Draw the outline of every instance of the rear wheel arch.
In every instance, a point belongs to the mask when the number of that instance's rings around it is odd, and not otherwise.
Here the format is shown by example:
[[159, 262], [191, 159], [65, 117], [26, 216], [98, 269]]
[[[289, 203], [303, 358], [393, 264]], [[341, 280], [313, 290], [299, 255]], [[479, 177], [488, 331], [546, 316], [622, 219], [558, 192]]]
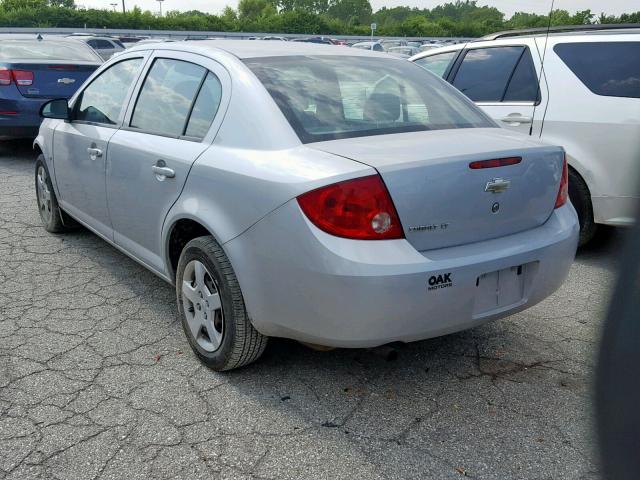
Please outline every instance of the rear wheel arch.
[[36, 156], [43, 155], [44, 155], [44, 151], [40, 144], [36, 141], [35, 141], [33, 145], [33, 149], [36, 155]]
[[593, 205], [591, 197], [591, 191], [588, 184], [578, 170], [569, 164], [569, 195], [572, 203], [578, 215], [580, 224], [580, 228], [579, 247], [586, 244], [596, 235], [597, 225], [594, 220]]
[[212, 236], [217, 242], [218, 240], [215, 234], [199, 220], [187, 217], [182, 217], [173, 220], [171, 225], [167, 231], [165, 243], [165, 249], [167, 265], [171, 279], [175, 281], [179, 259], [182, 252], [187, 243], [196, 238], [204, 236]]

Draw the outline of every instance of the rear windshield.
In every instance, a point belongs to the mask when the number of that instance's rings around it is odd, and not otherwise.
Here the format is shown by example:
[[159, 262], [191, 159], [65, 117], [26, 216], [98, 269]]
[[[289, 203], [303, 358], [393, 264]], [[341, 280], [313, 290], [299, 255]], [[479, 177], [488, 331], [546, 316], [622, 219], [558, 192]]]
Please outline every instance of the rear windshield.
[[291, 56], [248, 59], [244, 61], [266, 87], [300, 138], [303, 143], [355, 137], [432, 130], [463, 128], [495, 127], [495, 124], [461, 94], [423, 69], [407, 61], [381, 58], [350, 56]]
[[0, 41], [0, 59], [4, 60], [17, 59], [40, 60], [63, 60], [101, 62], [102, 60], [88, 47], [81, 43], [73, 41], [64, 42], [58, 41], [36, 40], [22, 39], [16, 40], [10, 39], [4, 40]]

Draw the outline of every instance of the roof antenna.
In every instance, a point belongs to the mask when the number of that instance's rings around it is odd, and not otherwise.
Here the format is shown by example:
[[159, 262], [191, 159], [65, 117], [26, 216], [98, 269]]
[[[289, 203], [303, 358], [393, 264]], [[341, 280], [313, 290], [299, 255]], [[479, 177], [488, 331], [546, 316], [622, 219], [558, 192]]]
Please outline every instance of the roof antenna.
[[37, 39], [38, 41], [42, 41], [43, 39], [42, 35], [39, 33], [38, 32]]
[[[538, 93], [540, 96], [541, 88], [541, 80], [544, 70], [544, 63], [546, 55], [547, 46], [551, 25], [552, 20], [552, 16], [554, 9], [555, 0], [551, 0], [551, 10], [550, 10], [545, 40], [543, 54], [542, 52], [541, 66], [540, 73], [538, 77]], [[534, 122], [532, 121], [531, 123], [529, 135], [533, 135], [533, 130]], [[534, 105], [533, 115], [532, 116], [535, 120], [535, 112], [538, 105]], [[547, 104], [548, 106], [548, 99]]]

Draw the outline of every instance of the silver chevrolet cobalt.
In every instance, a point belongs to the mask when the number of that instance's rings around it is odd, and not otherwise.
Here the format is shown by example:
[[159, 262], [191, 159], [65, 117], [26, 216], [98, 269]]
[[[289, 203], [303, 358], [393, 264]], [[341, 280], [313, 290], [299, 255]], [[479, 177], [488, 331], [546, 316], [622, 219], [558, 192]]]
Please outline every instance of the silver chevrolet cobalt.
[[263, 353], [269, 336], [285, 337], [322, 346], [369, 347], [396, 341], [407, 342], [447, 334], [526, 309], [553, 293], [564, 281], [575, 254], [578, 235], [577, 215], [567, 199], [567, 169], [563, 150], [502, 129], [451, 86], [416, 65], [381, 53], [304, 43], [245, 41], [207, 41], [177, 44], [153, 44], [132, 48], [112, 59], [90, 77], [71, 100], [55, 100], [42, 107], [44, 120], [35, 144], [40, 153], [35, 170], [38, 207], [46, 230], [61, 233], [80, 223], [176, 287], [178, 310], [188, 340], [197, 356], [214, 370], [228, 370], [250, 363]]

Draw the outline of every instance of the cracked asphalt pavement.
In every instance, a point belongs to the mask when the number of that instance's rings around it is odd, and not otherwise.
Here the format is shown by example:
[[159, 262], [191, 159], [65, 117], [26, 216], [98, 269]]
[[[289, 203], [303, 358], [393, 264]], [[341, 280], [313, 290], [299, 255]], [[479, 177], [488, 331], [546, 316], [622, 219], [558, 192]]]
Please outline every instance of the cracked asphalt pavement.
[[46, 233], [40, 225], [33, 184], [34, 155], [27, 142], [0, 143], [0, 480], [37, 478], [50, 479], [226, 478], [243, 479], [458, 479], [597, 479], [598, 467], [592, 421], [592, 375], [603, 313], [606, 309], [621, 233], [615, 230], [586, 251], [580, 253], [563, 288], [546, 301], [525, 312], [457, 334], [398, 347], [396, 361], [376, 350], [339, 350], [318, 353], [291, 341], [273, 340], [263, 358], [250, 367], [219, 375], [202, 366], [190, 351], [177, 318], [173, 288], [86, 230], [59, 236]]

